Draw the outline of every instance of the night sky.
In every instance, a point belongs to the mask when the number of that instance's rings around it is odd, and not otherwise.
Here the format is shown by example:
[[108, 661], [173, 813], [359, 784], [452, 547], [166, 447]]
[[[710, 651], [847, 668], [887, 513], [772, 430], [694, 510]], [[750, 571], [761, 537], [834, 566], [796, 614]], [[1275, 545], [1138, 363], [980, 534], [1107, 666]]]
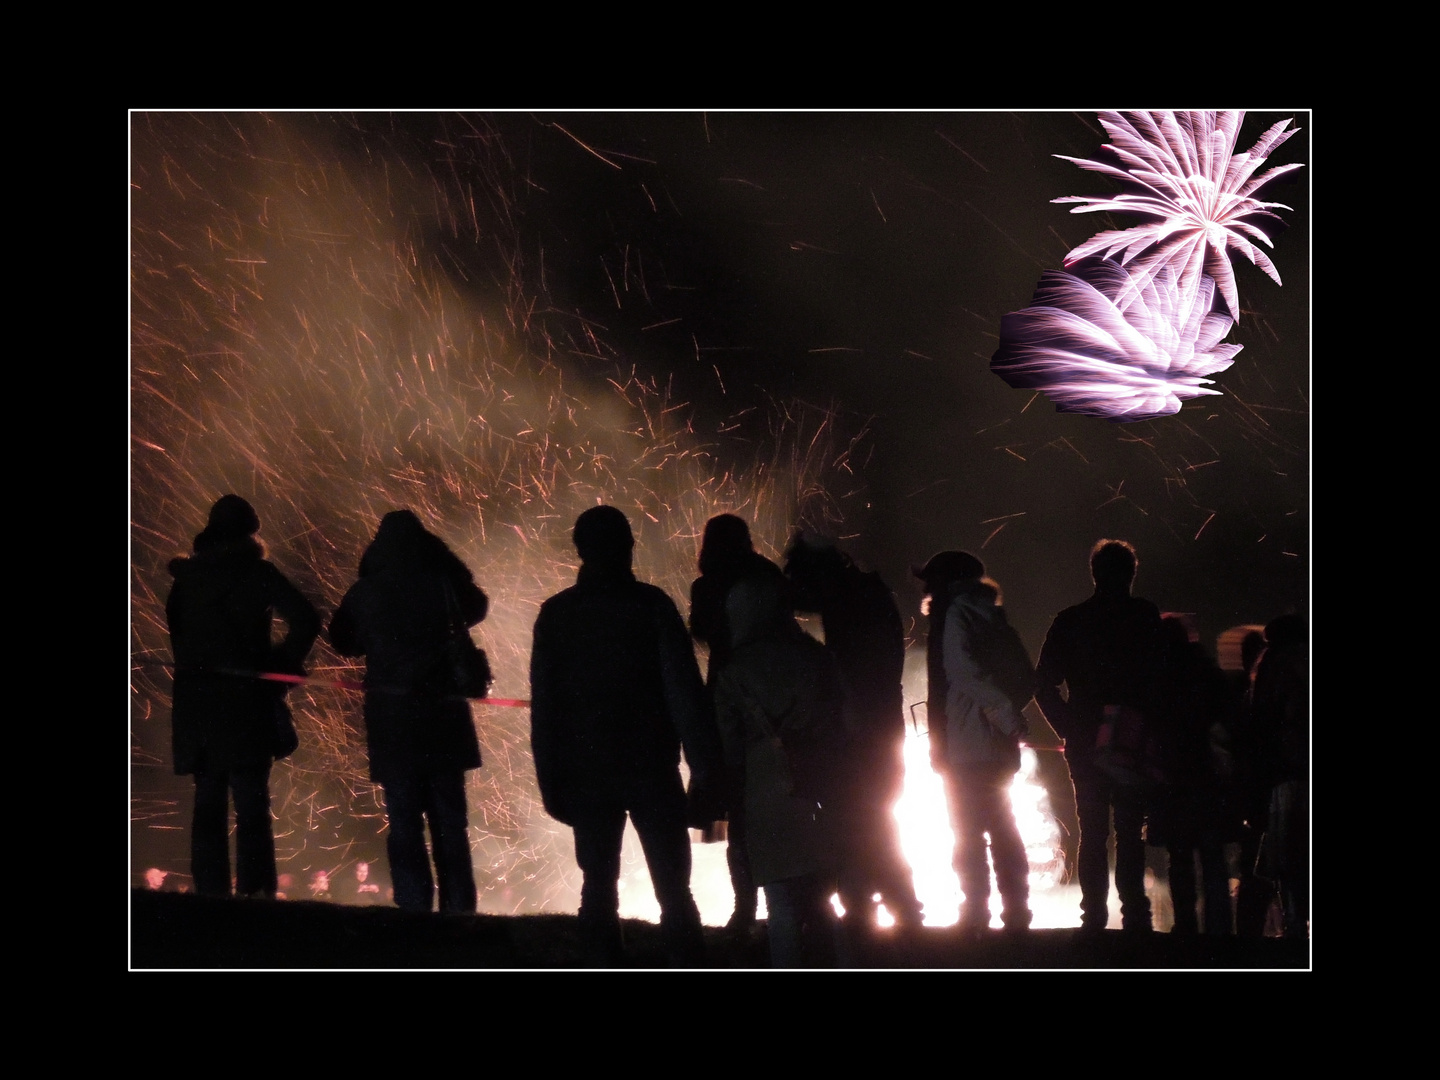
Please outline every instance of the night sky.
[[[1094, 113], [133, 114], [132, 119], [132, 645], [140, 659], [132, 685], [132, 814], [137, 862], [180, 822], [185, 786], [164, 778], [168, 763], [163, 603], [168, 559], [185, 551], [215, 496], [234, 489], [257, 504], [273, 559], [330, 614], [380, 513], [412, 504], [465, 556], [496, 604], [485, 642], [503, 671], [495, 692], [527, 697], [523, 663], [536, 604], [571, 579], [568, 524], [598, 498], [624, 507], [638, 526], [637, 568], [682, 601], [705, 516], [730, 509], [751, 517], [760, 549], [777, 556], [796, 522], [837, 535], [861, 563], [881, 571], [908, 617], [921, 598], [907, 569], [941, 548], [966, 548], [982, 556], [1032, 654], [1056, 611], [1089, 595], [1087, 551], [1101, 536], [1130, 539], [1141, 558], [1136, 590], [1168, 611], [1194, 612], [1207, 646], [1222, 629], [1309, 607], [1310, 168], [1265, 195], [1293, 207], [1271, 253], [1284, 287], [1243, 261], [1235, 267], [1243, 314], [1229, 339], [1245, 345], [1210, 397], [1189, 402], [1177, 416], [1128, 424], [1059, 414], [1044, 397], [1011, 388], [988, 370], [1003, 315], [1027, 305], [1042, 273], [1095, 232], [1136, 223], [1052, 205], [1053, 198], [1113, 191], [1110, 181], [1052, 156], [1095, 157], [1106, 139]], [[297, 757], [292, 810], [335, 802], [347, 816], [368, 799], [353, 707], [291, 695], [298, 711], [323, 733], [324, 753]], [[1300, 129], [1267, 165], [1310, 161], [1307, 113], [1248, 114], [1236, 149], [1288, 115]], [[523, 846], [526, 813], [503, 782], [491, 794], [509, 852]], [[486, 739], [486, 758], [523, 772], [524, 730]], [[312, 659], [336, 674], [348, 669], [322, 649]]]
[[[1130, 539], [1142, 558], [1137, 588], [1166, 609], [1195, 613], [1207, 640], [1237, 622], [1262, 622], [1306, 600], [1308, 564], [1309, 292], [1308, 169], [1267, 196], [1294, 207], [1273, 252], [1283, 289], [1246, 262], [1237, 267], [1243, 316], [1230, 338], [1246, 347], [1215, 383], [1225, 396], [1192, 402], [1176, 417], [1125, 425], [1059, 414], [1045, 398], [1010, 388], [988, 371], [1002, 314], [1026, 306], [1043, 270], [1060, 267], [1066, 250], [1102, 229], [1135, 224], [1050, 204], [1058, 196], [1111, 191], [1110, 182], [1051, 155], [1096, 156], [1105, 138], [1093, 113], [509, 115], [499, 125], [527, 175], [546, 192], [534, 204], [557, 294], [600, 315], [624, 354], [648, 370], [677, 374], [689, 399], [719, 413], [712, 363], [732, 398], [762, 393], [836, 404], [871, 431], [874, 455], [863, 474], [868, 512], [852, 512], [849, 547], [914, 605], [906, 568], [944, 546], [975, 549], [1006, 588], [1011, 617], [1036, 649], [1052, 614], [1089, 593], [1086, 553], [1101, 535]], [[628, 251], [631, 263], [644, 258], [652, 304], [607, 296]], [[1265, 127], [1289, 114], [1250, 114], [1237, 145], [1245, 150]], [[1307, 132], [1301, 130], [1269, 164], [1307, 161]]]

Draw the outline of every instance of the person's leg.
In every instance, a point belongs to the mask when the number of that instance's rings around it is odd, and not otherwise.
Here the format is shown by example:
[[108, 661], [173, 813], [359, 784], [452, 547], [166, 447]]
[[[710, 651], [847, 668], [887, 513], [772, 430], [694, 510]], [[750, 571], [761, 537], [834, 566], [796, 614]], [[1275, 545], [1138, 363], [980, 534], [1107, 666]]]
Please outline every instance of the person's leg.
[[1024, 843], [1016, 822], [1009, 790], [1015, 774], [1004, 767], [993, 771], [986, 786], [987, 793], [984, 826], [990, 837], [990, 854], [1002, 903], [1002, 921], [1008, 931], [1029, 929], [1032, 919], [1029, 903], [1029, 865]]
[[225, 772], [197, 772], [195, 776], [195, 797], [192, 821], [191, 852], [191, 870], [196, 893], [205, 896], [230, 896], [231, 881], [228, 834], [229, 778]]
[[952, 768], [945, 772], [947, 798], [955, 840], [952, 864], [957, 873], [964, 896], [960, 917], [962, 927], [979, 930], [989, 928], [990, 872], [985, 836], [985, 785], [982, 777], [974, 769]]
[[629, 814], [640, 840], [661, 912], [661, 920], [674, 966], [698, 966], [704, 962], [704, 941], [701, 920], [691, 889], [692, 857], [685, 814], [684, 792], [677, 773], [673, 785], [667, 783], [648, 798], [635, 801]]
[[1144, 830], [1146, 810], [1144, 800], [1138, 791], [1116, 785], [1114, 789], [1114, 818], [1116, 845], [1115, 870], [1116, 887], [1121, 903], [1122, 925], [1125, 930], [1148, 931], [1153, 929], [1150, 902], [1145, 890], [1145, 873]]
[[1196, 908], [1198, 896], [1194, 866], [1194, 848], [1186, 844], [1175, 843], [1167, 845], [1168, 863], [1168, 879], [1174, 915], [1171, 933], [1194, 936], [1200, 930]]
[[1234, 915], [1230, 887], [1230, 876], [1223, 841], [1219, 833], [1211, 831], [1203, 835], [1198, 848], [1199, 853], [1205, 916], [1205, 934], [1216, 936], [1228, 936], [1234, 933]]
[[1109, 861], [1108, 844], [1110, 829], [1110, 810], [1108, 784], [1085, 765], [1077, 762], [1071, 765], [1080, 835], [1077, 871], [1081, 892], [1082, 927], [1102, 931], [1108, 924]]
[[424, 833], [424, 808], [423, 781], [417, 777], [393, 778], [382, 785], [386, 806], [389, 828], [387, 847], [396, 905], [405, 910], [430, 913], [434, 907], [434, 883]]
[[577, 814], [572, 826], [577, 863], [582, 872], [582, 882], [579, 921], [590, 962], [597, 966], [610, 967], [622, 966], [624, 959], [623, 940], [618, 910], [619, 902], [618, 886], [626, 812], [622, 807], [590, 807], [584, 814]]
[[758, 906], [758, 890], [751, 871], [747, 848], [747, 824], [743, 804], [743, 788], [733, 793], [728, 823], [726, 859], [734, 898], [734, 909], [728, 925], [733, 929], [745, 929], [754, 924]]
[[259, 768], [232, 771], [230, 778], [236, 812], [237, 890], [241, 896], [261, 896], [274, 899], [277, 889], [277, 872], [269, 787], [271, 765], [267, 763]]
[[457, 770], [432, 774], [427, 779], [427, 800], [426, 813], [430, 826], [431, 842], [438, 885], [440, 911], [446, 913], [475, 914], [477, 895], [468, 829], [468, 809], [464, 772]]

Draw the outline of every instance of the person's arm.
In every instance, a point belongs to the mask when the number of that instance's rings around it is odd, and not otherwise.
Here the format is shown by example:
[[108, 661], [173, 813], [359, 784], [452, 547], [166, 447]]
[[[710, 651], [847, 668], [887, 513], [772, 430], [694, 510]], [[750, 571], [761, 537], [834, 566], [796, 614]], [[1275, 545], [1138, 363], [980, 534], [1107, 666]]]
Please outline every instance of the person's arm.
[[567, 808], [566, 801], [570, 786], [567, 782], [563, 747], [558, 736], [560, 702], [556, 699], [561, 675], [556, 672], [557, 657], [553, 646], [549, 613], [543, 605], [534, 627], [530, 665], [531, 723], [531, 745], [538, 786], [546, 813], [565, 824], [572, 824], [574, 816]]
[[668, 713], [682, 744], [693, 782], [709, 785], [720, 779], [724, 755], [714, 717], [707, 703], [703, 682], [689, 635], [674, 603], [658, 588], [654, 597], [660, 652], [661, 669]]
[[320, 616], [314, 605], [276, 568], [273, 573], [271, 601], [275, 611], [282, 617], [287, 625], [287, 635], [275, 650], [279, 659], [297, 673], [303, 672], [303, 664], [322, 628]]
[[347, 657], [364, 656], [365, 648], [359, 636], [359, 630], [354, 613], [354, 588], [346, 594], [341, 604], [332, 617], [327, 634], [330, 644], [339, 655]]
[[1063, 630], [1058, 617], [1049, 630], [1041, 651], [1036, 671], [1038, 687], [1035, 696], [1035, 700], [1047, 722], [1063, 738], [1068, 738], [1075, 728], [1068, 701], [1060, 692], [1060, 685], [1065, 682], [1065, 662], [1063, 654]]

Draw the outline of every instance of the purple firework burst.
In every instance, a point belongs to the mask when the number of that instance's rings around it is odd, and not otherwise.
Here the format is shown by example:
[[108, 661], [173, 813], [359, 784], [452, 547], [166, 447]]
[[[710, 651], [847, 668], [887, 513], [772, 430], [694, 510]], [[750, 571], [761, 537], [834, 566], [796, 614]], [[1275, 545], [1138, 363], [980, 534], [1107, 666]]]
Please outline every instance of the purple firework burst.
[[[1043, 275], [1029, 307], [1001, 318], [1001, 345], [992, 359], [992, 369], [1014, 387], [1042, 389], [1061, 411], [1127, 422], [1175, 414], [1185, 399], [1220, 393], [1209, 388], [1207, 376], [1229, 367], [1242, 345], [1220, 343], [1234, 323], [1228, 315], [1210, 310], [1215, 288], [1213, 279], [1202, 275], [1193, 297], [1180, 288], [1175, 270], [1167, 266], [1139, 285], [1128, 270], [1114, 261], [1092, 259]], [[1124, 309], [1116, 301], [1121, 295], [1129, 298]]]
[[1237, 154], [1235, 147], [1244, 112], [1102, 112], [1099, 119], [1114, 143], [1104, 146], [1105, 161], [1056, 156], [1117, 180], [1123, 190], [1111, 196], [1067, 196], [1053, 202], [1078, 204], [1072, 213], [1104, 211], [1140, 215], [1146, 220], [1128, 229], [1104, 231], [1067, 253], [1064, 271], [1046, 271], [1029, 308], [1002, 317], [1001, 343], [990, 366], [1012, 386], [1042, 390], [1062, 411], [1126, 421], [1172, 415], [1189, 398], [1217, 394], [1206, 377], [1229, 367], [1241, 346], [1220, 344], [1241, 312], [1229, 253], [1238, 251], [1280, 284], [1280, 274], [1256, 242], [1273, 247], [1270, 237], [1284, 204], [1260, 200], [1258, 192], [1274, 180], [1304, 166], [1290, 163], [1255, 175], [1270, 153], [1296, 132], [1288, 118], [1269, 127], [1249, 151]]
[[[1270, 153], [1300, 129], [1288, 129], [1290, 118], [1272, 125], [1249, 151], [1237, 155], [1234, 150], [1244, 111], [1209, 112], [1100, 113], [1100, 122], [1114, 142], [1105, 147], [1120, 164], [1055, 155], [1083, 167], [1118, 179], [1126, 190], [1110, 196], [1068, 196], [1052, 201], [1078, 204], [1071, 213], [1106, 211], [1141, 214], [1152, 220], [1127, 229], [1105, 231], [1073, 249], [1065, 258], [1068, 265], [1093, 255], [1116, 258], [1132, 270], [1132, 289], [1140, 288], [1167, 267], [1176, 271], [1182, 294], [1197, 290], [1202, 273], [1213, 277], [1232, 317], [1239, 318], [1239, 302], [1228, 252], [1238, 251], [1280, 285], [1281, 279], [1272, 261], [1253, 241], [1274, 247], [1262, 224], [1281, 219], [1272, 211], [1291, 207], [1258, 199], [1255, 193], [1277, 178], [1304, 166], [1295, 162], [1253, 175]], [[1123, 308], [1128, 305], [1130, 294], [1117, 298]]]

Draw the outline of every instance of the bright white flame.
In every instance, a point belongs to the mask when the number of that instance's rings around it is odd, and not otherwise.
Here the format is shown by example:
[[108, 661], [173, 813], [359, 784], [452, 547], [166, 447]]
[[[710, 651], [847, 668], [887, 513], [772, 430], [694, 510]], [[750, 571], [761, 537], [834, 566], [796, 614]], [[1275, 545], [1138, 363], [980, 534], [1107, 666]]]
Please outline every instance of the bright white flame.
[[[902, 852], [912, 869], [917, 895], [924, 905], [924, 925], [942, 927], [956, 924], [963, 895], [952, 863], [954, 842], [942, 779], [930, 766], [928, 734], [912, 732], [904, 741], [905, 785], [894, 811], [899, 826]], [[1036, 750], [1024, 746], [1021, 767], [1011, 787], [1011, 801], [1030, 865], [1030, 903], [1036, 928], [1079, 926], [1078, 898], [1074, 887], [1060, 884], [1065, 869], [1060, 826], [1050, 811], [1048, 793], [1037, 781], [1038, 759]], [[692, 844], [692, 890], [705, 925], [724, 926], [734, 907], [726, 857], [726, 844]], [[626, 825], [620, 887], [620, 916], [659, 923], [659, 910], [634, 828]], [[922, 653], [907, 668], [907, 683], [924, 682]], [[993, 926], [999, 926], [1000, 901], [992, 870], [991, 906]], [[882, 903], [877, 914], [878, 926], [891, 927], [896, 921]], [[757, 917], [767, 917], [763, 887]], [[837, 895], [831, 899], [837, 914], [844, 914]], [[915, 696], [907, 685], [907, 698]]]

